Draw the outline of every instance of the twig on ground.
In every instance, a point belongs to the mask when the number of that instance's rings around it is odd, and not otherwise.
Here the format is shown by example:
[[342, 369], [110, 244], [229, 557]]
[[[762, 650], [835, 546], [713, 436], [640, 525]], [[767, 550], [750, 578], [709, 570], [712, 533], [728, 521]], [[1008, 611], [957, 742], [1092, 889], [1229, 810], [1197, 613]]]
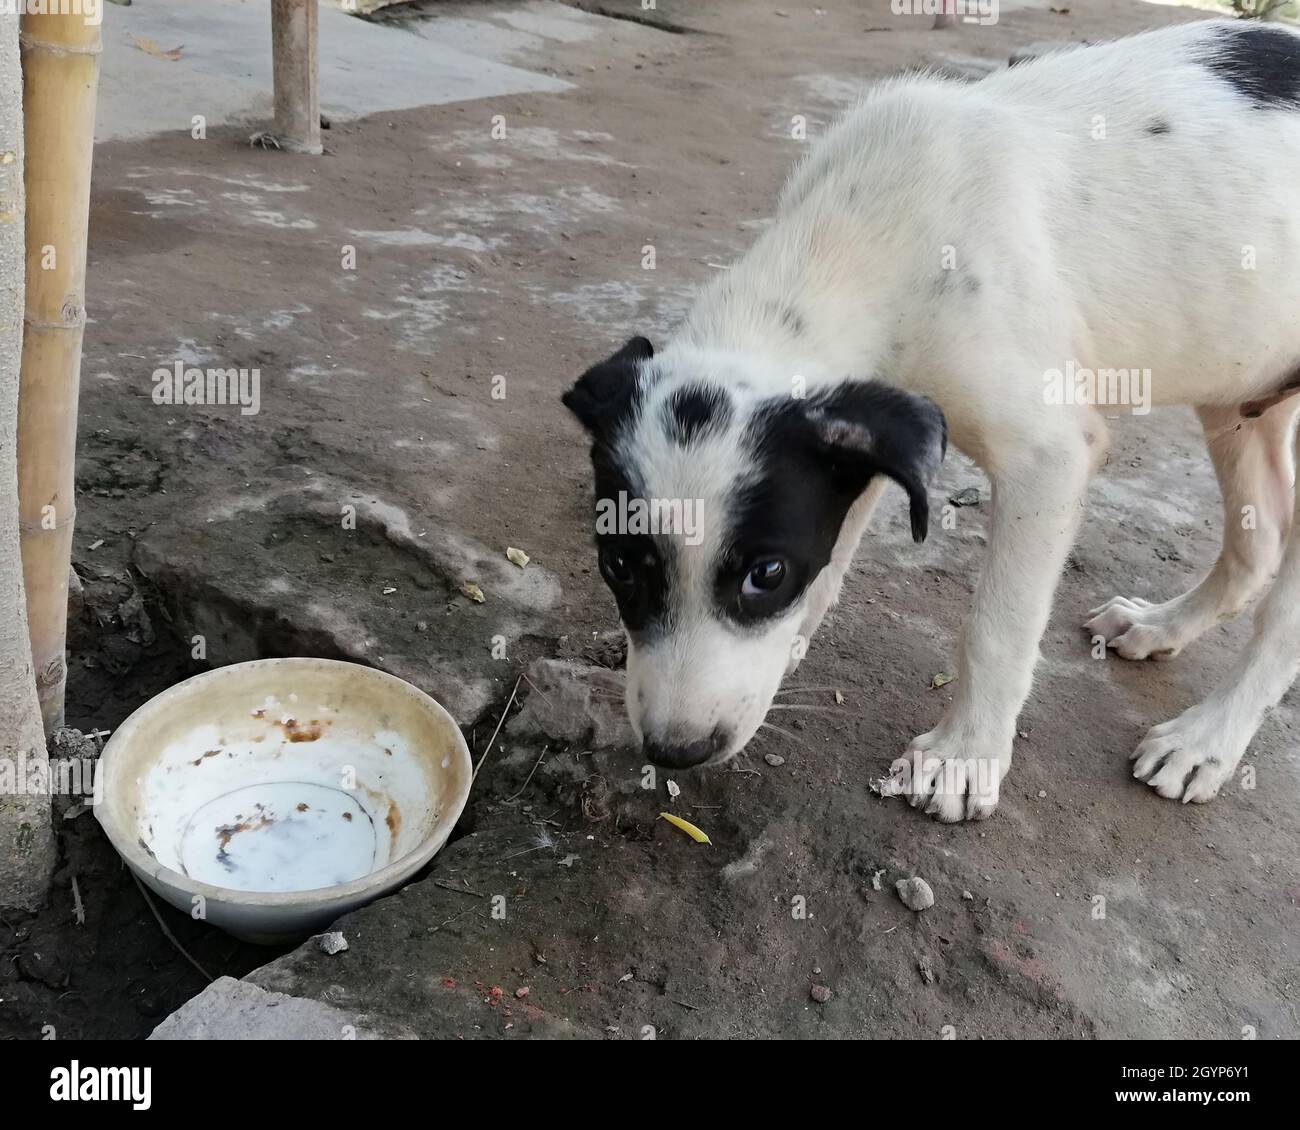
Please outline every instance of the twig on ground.
[[465, 887], [459, 887], [442, 880], [434, 880], [434, 885], [457, 893], [470, 895], [477, 898], [481, 898], [485, 897], [482, 893], [473, 891]]
[[445, 920], [437, 926], [429, 928], [430, 933], [438, 931], [447, 925], [461, 917], [471, 912], [474, 908], [467, 908], [467, 909]]
[[521, 677], [533, 691], [540, 695], [544, 701], [551, 705], [551, 700], [545, 693], [540, 690], [526, 674], [521, 674]]
[[489, 753], [515, 699], [520, 681], [523, 677], [522, 673], [516, 680], [509, 699], [483, 753], [474, 769], [471, 780], [471, 787]]
[[73, 898], [73, 904], [74, 914], [77, 925], [84, 926], [85, 922], [85, 909], [80, 895], [77, 877], [74, 873], [71, 879], [71, 886]]
[[135, 882], [163, 933], [178, 951], [209, 983], [215, 979], [196, 961], [178, 940], [163, 920], [146, 888], [137, 875], [132, 871], [132, 876]]
[[526, 790], [534, 775], [548, 751], [545, 747], [537, 760], [520, 790], [501, 803], [508, 803], [518, 798]]

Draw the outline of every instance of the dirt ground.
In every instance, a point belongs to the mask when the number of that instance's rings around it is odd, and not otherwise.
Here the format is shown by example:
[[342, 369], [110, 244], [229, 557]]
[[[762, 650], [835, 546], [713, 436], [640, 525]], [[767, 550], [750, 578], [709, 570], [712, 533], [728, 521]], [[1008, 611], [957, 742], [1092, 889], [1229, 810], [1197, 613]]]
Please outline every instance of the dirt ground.
[[[242, 128], [104, 144], [95, 154], [76, 556], [89, 596], [72, 644], [69, 723], [110, 729], [153, 693], [194, 670], [263, 654], [331, 654], [386, 667], [424, 687], [454, 709], [478, 758], [522, 669], [541, 656], [569, 656], [617, 666], [615, 607], [593, 567], [585, 443], [558, 398], [579, 371], [634, 331], [661, 340], [698, 285], [741, 253], [769, 214], [781, 179], [807, 143], [791, 139], [791, 117], [804, 114], [813, 139], [866, 81], [924, 65], [974, 80], [1028, 42], [1105, 38], [1202, 13], [1123, 0], [1034, 7], [1005, 4], [997, 25], [931, 32], [928, 20], [893, 17], [888, 2], [806, 4], [659, 0], [657, 8], [603, 0], [586, 39], [524, 35], [507, 61], [572, 82], [572, 90], [422, 108], [333, 125], [320, 160], [250, 149]], [[1248, 638], [1248, 618], [1216, 630], [1167, 665], [1091, 659], [1083, 613], [1118, 592], [1161, 599], [1187, 588], [1215, 557], [1220, 516], [1214, 480], [1190, 412], [1115, 422], [1116, 445], [1089, 498], [1090, 516], [1063, 581], [998, 815], [985, 825], [940, 826], [868, 787], [945, 705], [931, 678], [948, 670], [982, 551], [987, 504], [959, 509], [957, 527], [912, 545], [899, 495], [891, 493], [795, 683], [815, 711], [788, 711], [793, 738], [766, 735], [729, 768], [681, 776], [676, 810], [708, 829], [713, 847], [698, 846], [657, 818], [667, 794], [643, 790], [637, 753], [510, 727], [492, 751], [460, 828], [420, 882], [342, 920], [350, 950], [330, 958], [309, 947], [276, 957], [163, 908], [164, 919], [211, 975], [249, 975], [259, 985], [368, 1013], [380, 1027], [418, 1035], [664, 1037], [1219, 1037], [1300, 1035], [1297, 694], [1288, 695], [1247, 754], [1258, 783], [1198, 808], [1166, 802], [1129, 777], [1127, 756], [1149, 727], [1197, 700]], [[46, 1022], [73, 1036], [141, 1036], [205, 984], [166, 939], [89, 815], [71, 823], [51, 911], [34, 919], [0, 918], [0, 1035], [37, 1038]], [[153, 403], [151, 373], [179, 362], [261, 369], [261, 412]], [[518, 30], [546, 5], [427, 3], [386, 22], [488, 20]], [[900, 905], [892, 884], [914, 874], [932, 884], [937, 904], [919, 916]], [[935, 494], [987, 485], [969, 461], [951, 456]], [[500, 563], [506, 545], [531, 554], [526, 585]], [[69, 926], [73, 873], [86, 908], [86, 926]], [[358, 531], [341, 530], [336, 514], [351, 501], [363, 515]], [[481, 582], [485, 605], [459, 596], [462, 580]], [[509, 660], [490, 658], [495, 634], [508, 639]]]

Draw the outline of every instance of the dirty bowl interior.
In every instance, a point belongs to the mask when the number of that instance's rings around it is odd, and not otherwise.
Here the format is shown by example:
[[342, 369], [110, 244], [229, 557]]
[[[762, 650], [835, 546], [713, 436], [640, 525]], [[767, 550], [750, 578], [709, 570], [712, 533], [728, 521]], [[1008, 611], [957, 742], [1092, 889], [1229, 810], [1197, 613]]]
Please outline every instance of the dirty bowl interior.
[[467, 800], [471, 776], [470, 756], [461, 732], [449, 714], [428, 696], [394, 676], [355, 664], [311, 658], [258, 660], [217, 669], [172, 687], [137, 710], [111, 737], [102, 756], [102, 797], [94, 811], [115, 847], [140, 878], [170, 903], [252, 941], [280, 941], [321, 929], [340, 914], [396, 888], [425, 864], [446, 841]]

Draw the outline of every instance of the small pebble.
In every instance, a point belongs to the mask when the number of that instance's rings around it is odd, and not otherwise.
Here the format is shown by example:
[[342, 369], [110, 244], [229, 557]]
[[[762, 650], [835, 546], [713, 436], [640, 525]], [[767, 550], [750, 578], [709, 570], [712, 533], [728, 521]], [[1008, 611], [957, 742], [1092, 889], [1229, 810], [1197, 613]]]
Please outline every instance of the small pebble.
[[811, 988], [811, 997], [815, 1002], [823, 1004], [829, 1001], [832, 997], [833, 993], [829, 987], [822, 985], [813, 985]]
[[764, 755], [765, 762], [773, 767], [779, 767], [785, 763], [784, 757], [774, 754], [769, 754]]
[[923, 956], [918, 961], [917, 969], [926, 983], [933, 983], [935, 980], [935, 975], [932, 967], [927, 957]]
[[329, 955], [333, 955], [348, 950], [348, 943], [340, 930], [326, 933], [317, 936], [317, 943], [320, 950]]
[[530, 989], [526, 986], [516, 988], [515, 995], [516, 999], [524, 999], [529, 995]]
[[974, 897], [973, 893], [968, 890], [963, 890], [961, 896], [963, 900], [969, 901], [973, 901]]
[[1040, 790], [1037, 795], [1040, 799], [1047, 797], [1047, 792], [1044, 790]]
[[926, 881], [918, 877], [914, 877], [906, 880], [899, 880], [896, 884], [896, 890], [900, 899], [908, 908], [920, 912], [934, 905], [935, 899], [932, 889]]

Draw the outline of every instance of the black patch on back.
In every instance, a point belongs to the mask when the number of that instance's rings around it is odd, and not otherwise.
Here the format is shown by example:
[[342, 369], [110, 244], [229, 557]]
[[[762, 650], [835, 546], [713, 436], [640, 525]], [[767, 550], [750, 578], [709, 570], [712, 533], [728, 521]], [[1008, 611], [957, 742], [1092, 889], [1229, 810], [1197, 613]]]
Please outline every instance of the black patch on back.
[[665, 431], [671, 440], [681, 446], [689, 446], [702, 434], [725, 428], [731, 417], [731, 403], [724, 390], [715, 385], [693, 384], [676, 389], [664, 404], [662, 418]]
[[1149, 123], [1145, 128], [1145, 132], [1150, 135], [1164, 135], [1172, 132], [1172, 126], [1166, 121], [1162, 119], [1157, 119]]
[[1300, 35], [1282, 28], [1252, 23], [1220, 25], [1209, 50], [1201, 61], [1252, 103], [1256, 109], [1300, 109]]

